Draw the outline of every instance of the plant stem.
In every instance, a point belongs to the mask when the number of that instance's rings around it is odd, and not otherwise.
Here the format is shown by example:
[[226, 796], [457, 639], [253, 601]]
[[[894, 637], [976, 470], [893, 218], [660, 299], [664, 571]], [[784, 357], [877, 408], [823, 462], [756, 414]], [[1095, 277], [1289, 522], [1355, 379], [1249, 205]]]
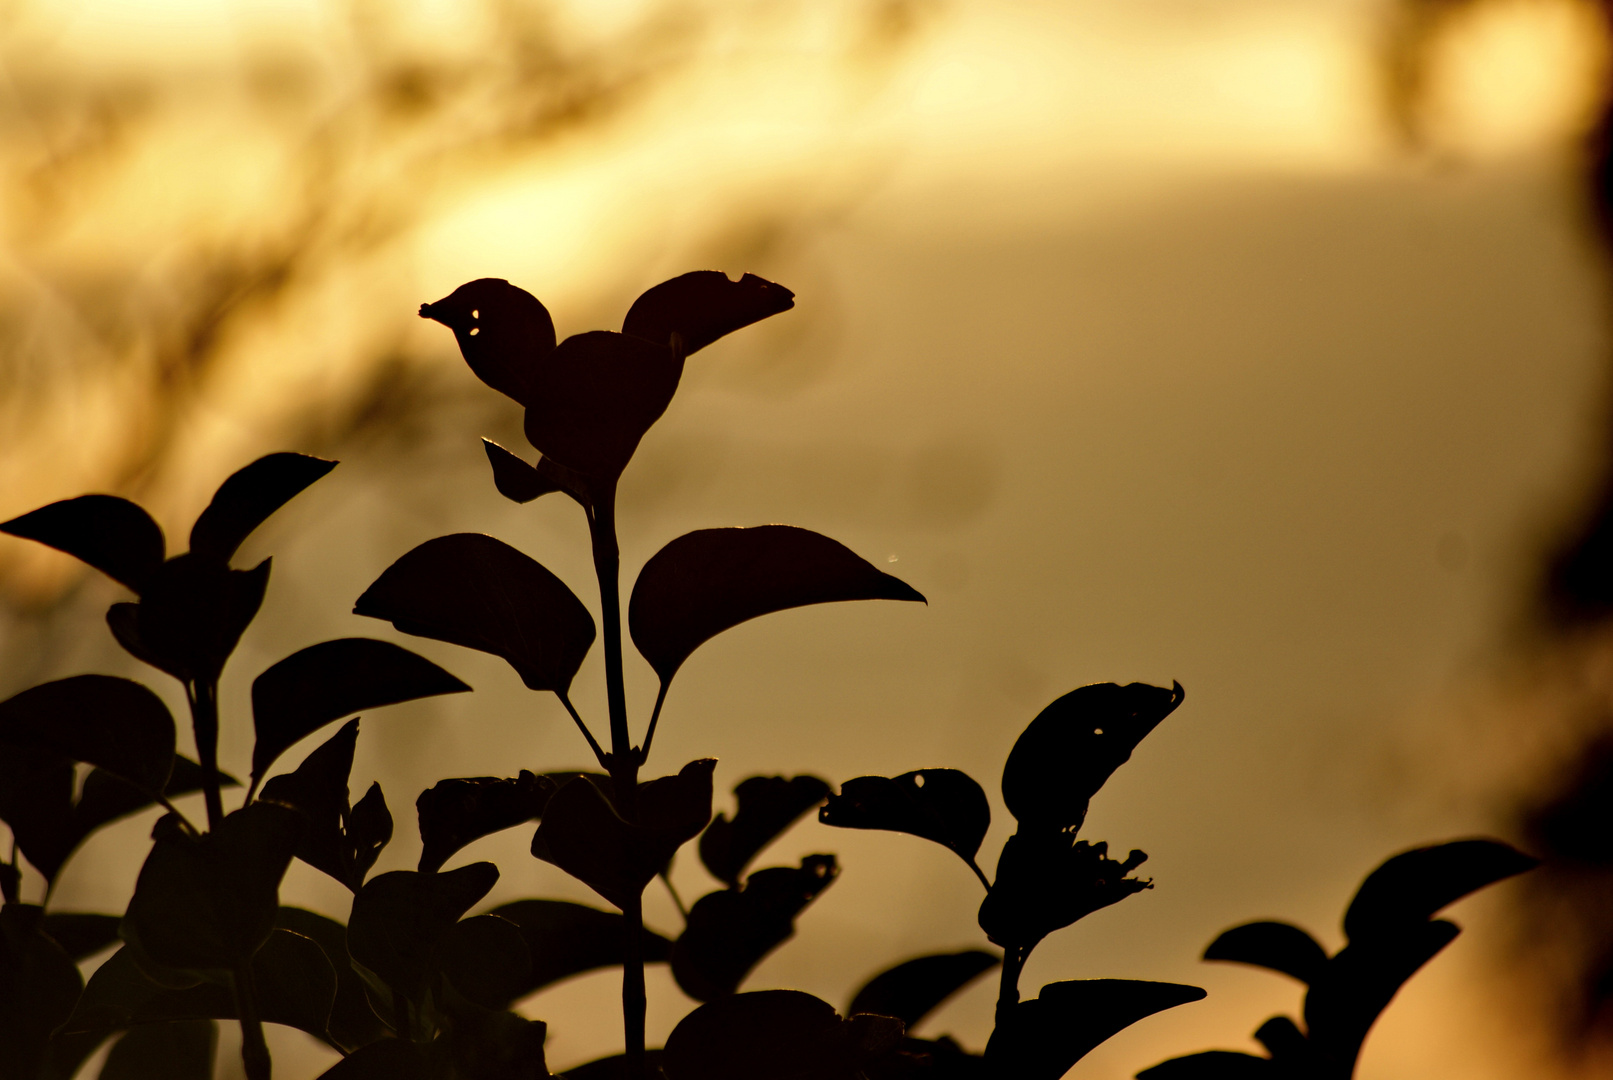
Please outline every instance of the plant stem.
[[642, 896], [636, 896], [623, 913], [625, 917], [622, 996], [624, 1019], [624, 1052], [627, 1059], [628, 1075], [637, 1080], [645, 1075], [645, 1027], [647, 1004], [643, 956]]
[[216, 682], [194, 680], [186, 684], [188, 702], [192, 715], [194, 733], [199, 763], [203, 772], [203, 786], [210, 831], [218, 828], [224, 815], [220, 795], [220, 786], [217, 768], [217, 743], [219, 731]]
[[1018, 946], [1010, 946], [1004, 950], [999, 995], [996, 1007], [995, 1022], [997, 1028], [1002, 1029], [1007, 1025], [1008, 1019], [1019, 1002], [1018, 982], [1029, 951]]
[[257, 1008], [249, 961], [236, 966], [232, 982], [236, 1006], [242, 1033], [242, 1061], [247, 1080], [271, 1080], [272, 1065]]

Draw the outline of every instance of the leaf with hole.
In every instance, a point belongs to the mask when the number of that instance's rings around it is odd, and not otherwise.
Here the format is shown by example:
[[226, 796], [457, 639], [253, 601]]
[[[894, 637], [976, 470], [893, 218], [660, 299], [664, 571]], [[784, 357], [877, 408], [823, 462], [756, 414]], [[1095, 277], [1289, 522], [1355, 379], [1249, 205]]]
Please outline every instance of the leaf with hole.
[[696, 530], [669, 542], [646, 563], [633, 587], [627, 617], [633, 642], [666, 686], [684, 661], [699, 645], [728, 629], [765, 614], [818, 603], [881, 599], [925, 602], [923, 595], [898, 579], [879, 570], [836, 541], [810, 530], [784, 525]]
[[846, 781], [838, 795], [831, 794], [819, 814], [821, 823], [838, 827], [901, 832], [936, 842], [958, 854], [971, 867], [990, 823], [990, 806], [980, 785], [964, 772], [950, 769], [924, 769], [893, 777], [865, 776]]
[[652, 287], [636, 299], [623, 322], [623, 333], [679, 349], [682, 356], [689, 356], [729, 333], [793, 308], [794, 296], [790, 290], [748, 272], [735, 282], [718, 270], [689, 272]]
[[1019, 1003], [998, 1023], [985, 1053], [987, 1064], [999, 1075], [1025, 1080], [1059, 1080], [1069, 1068], [1104, 1041], [1136, 1022], [1161, 1011], [1205, 998], [1203, 989], [1179, 984], [1125, 980], [1102, 979], [1059, 982], [1044, 986], [1037, 998]]
[[190, 552], [226, 564], [244, 540], [270, 516], [298, 494], [331, 471], [337, 462], [295, 453], [281, 452], [267, 455], [238, 470], [224, 481], [194, 524], [190, 534]]
[[738, 807], [731, 821], [724, 812], [717, 814], [700, 837], [698, 851], [703, 864], [713, 876], [731, 886], [737, 886], [747, 867], [757, 854], [829, 794], [829, 785], [818, 777], [803, 775], [787, 779], [781, 776], [755, 776], [744, 779], [734, 790]]
[[589, 612], [564, 583], [533, 559], [488, 535], [454, 534], [427, 541], [397, 560], [356, 602], [354, 613], [386, 620], [402, 632], [449, 642], [502, 657], [514, 668], [528, 688], [565, 694], [595, 638], [595, 624]]
[[557, 347], [553, 319], [542, 303], [530, 294], [502, 279], [486, 278], [468, 282], [443, 299], [420, 307], [420, 317], [436, 321], [452, 330], [463, 356], [475, 375], [487, 385], [524, 405], [531, 402], [540, 369]]
[[1471, 839], [1418, 848], [1392, 857], [1372, 872], [1357, 891], [1344, 916], [1344, 931], [1352, 943], [1379, 933], [1398, 931], [1426, 920], [1446, 906], [1479, 889], [1537, 866], [1540, 861], [1500, 842], [1482, 839]]
[[[527, 982], [516, 997], [520, 997], [579, 973], [622, 964], [627, 921], [622, 915], [566, 901], [530, 899], [499, 905], [490, 912], [515, 924], [525, 940], [532, 963]], [[642, 951], [646, 963], [664, 962], [669, 959], [672, 943], [648, 928], [643, 932]]]
[[474, 840], [539, 818], [559, 785], [555, 780], [523, 770], [517, 778], [474, 777], [442, 780], [419, 796], [416, 805], [423, 846], [417, 870], [436, 871], [457, 852]]
[[1074, 923], [1087, 915], [1151, 887], [1151, 881], [1126, 876], [1148, 858], [1142, 851], [1132, 850], [1125, 860], [1110, 860], [1106, 843], [1093, 844], [1075, 840], [1073, 833], [1058, 831], [1018, 832], [1008, 839], [1000, 856], [992, 888], [979, 907], [978, 923], [992, 941], [1005, 948], [1031, 948], [1049, 933]]
[[42, 543], [72, 555], [139, 594], [164, 560], [166, 547], [162, 530], [144, 509], [126, 499], [97, 494], [56, 502], [0, 524], [0, 532]]
[[923, 956], [904, 962], [877, 975], [857, 991], [846, 1011], [848, 1015], [859, 1013], [871, 1013], [899, 1018], [908, 1030], [912, 1030], [934, 1009], [971, 982], [1001, 963], [1001, 956], [981, 950], [967, 950], [954, 953]]
[[1202, 959], [1237, 962], [1261, 967], [1288, 975], [1307, 984], [1313, 984], [1325, 969], [1328, 959], [1326, 952], [1308, 933], [1289, 924], [1275, 921], [1261, 921], [1242, 925], [1223, 932], [1205, 951]]

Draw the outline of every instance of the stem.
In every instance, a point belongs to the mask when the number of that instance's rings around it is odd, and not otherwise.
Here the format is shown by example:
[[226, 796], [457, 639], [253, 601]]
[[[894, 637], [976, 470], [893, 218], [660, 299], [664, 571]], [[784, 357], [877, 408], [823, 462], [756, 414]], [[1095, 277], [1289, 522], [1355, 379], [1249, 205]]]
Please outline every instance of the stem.
[[566, 694], [557, 692], [557, 696], [573, 719], [586, 740], [602, 768], [609, 769], [608, 757], [595, 738]]
[[247, 1080], [271, 1080], [271, 1061], [258, 1013], [249, 961], [236, 966], [232, 982], [236, 1006], [242, 1033], [242, 1061]]
[[203, 771], [203, 782], [209, 831], [218, 828], [224, 815], [220, 795], [220, 787], [217, 765], [218, 716], [216, 682], [198, 680], [186, 683], [187, 697], [191, 712], [199, 762]]
[[647, 760], [661, 711], [667, 696], [670, 681], [662, 681], [648, 726], [645, 739], [641, 749], [636, 758], [641, 764]]
[[647, 1001], [644, 977], [642, 895], [633, 898], [631, 903], [623, 912], [625, 919], [623, 961], [623, 983], [622, 996], [624, 1020], [624, 1050], [627, 1060], [627, 1075], [634, 1080], [640, 1080], [645, 1074], [645, 1028]]
[[1010, 1016], [1019, 1002], [1018, 982], [1029, 951], [1018, 946], [1011, 946], [1005, 949], [1003, 959], [999, 995], [996, 1007], [995, 1022], [997, 1029], [1006, 1028]]
[[973, 858], [969, 858], [968, 864], [989, 895], [992, 889], [992, 885], [990, 881], [986, 876]]

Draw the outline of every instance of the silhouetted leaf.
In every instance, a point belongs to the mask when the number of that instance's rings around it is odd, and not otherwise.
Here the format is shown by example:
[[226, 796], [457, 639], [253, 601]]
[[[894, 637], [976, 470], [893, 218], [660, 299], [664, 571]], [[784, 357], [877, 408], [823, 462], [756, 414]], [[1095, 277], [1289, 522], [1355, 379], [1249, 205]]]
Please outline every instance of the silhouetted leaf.
[[743, 781], [734, 789], [738, 806], [731, 822], [724, 813], [718, 813], [700, 837], [698, 849], [701, 860], [712, 875], [734, 887], [751, 861], [759, 852], [829, 794], [830, 786], [815, 776], [803, 775], [789, 779], [779, 776], [753, 776]]
[[868, 1065], [897, 1052], [903, 1039], [900, 1022], [887, 1017], [861, 1016], [843, 1020], [828, 1003], [796, 990], [772, 990], [728, 996], [706, 1004], [687, 1015], [670, 1034], [661, 1061], [669, 1080], [852, 1080]]
[[[1321, 1060], [1345, 1066], [1353, 1063], [1372, 1024], [1405, 982], [1459, 934], [1459, 928], [1449, 922], [1438, 920], [1394, 927], [1381, 927], [1363, 941], [1354, 941], [1331, 959], [1325, 971], [1312, 985], [1305, 998], [1304, 1019], [1311, 1046]], [[1350, 1075], [1347, 1067], [1339, 1075]]]
[[877, 975], [857, 991], [847, 1009], [847, 1014], [870, 1013], [899, 1018], [910, 1031], [941, 1003], [975, 979], [1001, 963], [999, 955], [979, 950], [967, 950], [955, 953], [928, 955], [904, 962]]
[[689, 272], [650, 288], [636, 299], [623, 322], [623, 333], [679, 349], [687, 357], [727, 334], [793, 307], [793, 292], [748, 272], [735, 282], [718, 270]]
[[1263, 921], [1241, 925], [1224, 932], [1206, 949], [1202, 959], [1228, 961], [1253, 965], [1286, 974], [1304, 983], [1312, 984], [1325, 968], [1328, 958], [1324, 949], [1306, 932], [1289, 924], [1273, 921]]
[[362, 1047], [320, 1075], [318, 1080], [436, 1080], [430, 1053], [418, 1044], [402, 1039], [388, 1038]]
[[10, 828], [14, 841], [31, 864], [48, 878], [53, 878], [71, 848], [70, 820], [75, 772], [73, 761], [64, 756], [35, 747], [6, 745], [0, 753], [0, 817]]
[[125, 1033], [113, 1046], [99, 1074], [99, 1080], [212, 1080], [217, 1038], [217, 1024], [211, 1020], [184, 1020], [138, 1026]]
[[296, 857], [327, 874], [356, 892], [392, 833], [392, 820], [378, 784], [373, 784], [358, 807], [350, 807], [348, 781], [360, 724], [357, 719], [349, 722], [304, 760], [295, 772], [274, 777], [263, 787], [263, 798], [295, 808], [308, 822], [296, 849]]
[[532, 466], [497, 443], [484, 438], [483, 446], [493, 472], [496, 489], [508, 499], [522, 505], [548, 493], [564, 490], [561, 485], [544, 476], [539, 469]]
[[483, 861], [440, 874], [396, 871], [379, 875], [364, 886], [355, 897], [347, 931], [347, 947], [352, 960], [379, 978], [393, 991], [419, 1003], [438, 966], [437, 949], [461, 917], [490, 890], [499, 877], [496, 866]]
[[1361, 885], [1344, 916], [1344, 931], [1352, 943], [1375, 933], [1399, 930], [1427, 919], [1446, 906], [1480, 888], [1536, 867], [1539, 861], [1495, 840], [1472, 839], [1419, 848], [1394, 856], [1373, 871]]
[[925, 601], [922, 595], [898, 579], [880, 571], [836, 541], [808, 530], [782, 524], [752, 527], [696, 530], [670, 542], [646, 563], [633, 587], [627, 616], [632, 640], [665, 685], [696, 647], [721, 632], [761, 615], [816, 603], [880, 599]]
[[256, 736], [252, 764], [254, 777], [262, 777], [275, 759], [295, 742], [333, 721], [362, 710], [437, 695], [470, 691], [471, 687], [424, 658], [395, 644], [367, 638], [346, 638], [323, 642], [298, 651], [267, 669], [253, 683], [252, 698]]
[[257, 802], [226, 816], [216, 830], [198, 837], [186, 834], [173, 814], [160, 819], [153, 833], [154, 844], [142, 868], [122, 926], [123, 937], [158, 965], [190, 971], [229, 971], [255, 953], [272, 931], [278, 906], [277, 887], [291, 859], [304, 823], [299, 812], [273, 803]]
[[1205, 998], [1204, 991], [1196, 987], [1167, 983], [1105, 979], [1058, 982], [1044, 986], [1038, 998], [1016, 1004], [1005, 1020], [1000, 1020], [986, 1050], [986, 1061], [999, 1075], [1020, 1080], [1059, 1080], [1068, 1069], [1098, 1045], [1135, 1022], [1172, 1007]]
[[454, 534], [427, 541], [397, 560], [357, 601], [354, 613], [390, 621], [398, 630], [491, 653], [508, 661], [530, 689], [566, 693], [595, 636], [593, 617], [565, 584], [534, 560], [494, 538], [479, 534]]
[[474, 840], [540, 817], [559, 785], [552, 779], [523, 770], [518, 777], [511, 779], [483, 777], [442, 780], [419, 796], [416, 803], [423, 848], [417, 868], [422, 871], [436, 871], [455, 853]]
[[39, 906], [9, 903], [0, 908], [0, 1075], [29, 1079], [37, 1075], [45, 1056], [51, 1033], [71, 1015], [83, 984], [77, 966], [59, 944], [43, 933], [40, 926], [43, 910]]
[[454, 1022], [448, 1030], [445, 1039], [451, 1062], [450, 1076], [492, 1080], [549, 1080], [544, 1051], [547, 1028], [542, 1021], [529, 1020], [510, 1012], [478, 1009], [461, 1001], [453, 1005]]
[[450, 928], [440, 947], [440, 968], [454, 989], [475, 1004], [490, 1010], [504, 1009], [524, 993], [531, 976], [531, 962], [524, 936], [514, 924], [496, 914], [487, 914], [459, 921]]
[[422, 304], [419, 316], [436, 321], [453, 330], [462, 354], [474, 373], [486, 384], [525, 405], [530, 403], [539, 369], [555, 350], [556, 342], [553, 320], [543, 305], [530, 294], [504, 280], [487, 278], [469, 282], [435, 303]]
[[1298, 1026], [1289, 1016], [1279, 1015], [1269, 1019], [1256, 1030], [1254, 1037], [1266, 1048], [1272, 1059], [1292, 1068], [1302, 1063], [1309, 1064], [1311, 1057], [1311, 1047], [1305, 1033], [1299, 1030]]
[[1090, 800], [1119, 766], [1127, 761], [1138, 743], [1181, 703], [1185, 694], [1178, 683], [1169, 690], [1136, 682], [1125, 686], [1107, 683], [1083, 686], [1055, 700], [1036, 717], [1018, 739], [1005, 764], [1001, 788], [1008, 809], [1022, 825], [1075, 830], [1083, 823]]
[[626, 822], [590, 779], [578, 779], [564, 785], [551, 799], [534, 838], [534, 854], [578, 878], [619, 908], [625, 908], [667, 864], [679, 846], [698, 835], [709, 821], [714, 759], [701, 759], [687, 765], [676, 775], [640, 784], [637, 796], [640, 825]]
[[1151, 881], [1126, 876], [1148, 858], [1143, 852], [1134, 849], [1123, 862], [1107, 858], [1107, 843], [1092, 844], [1075, 840], [1072, 833], [1057, 831], [1018, 832], [1006, 842], [999, 860], [993, 885], [980, 907], [977, 921], [992, 941], [1003, 947], [1031, 948], [1048, 933], [1067, 926], [1091, 913], [1151, 887]]
[[833, 855], [813, 855], [802, 860], [799, 868], [775, 867], [751, 873], [743, 889], [722, 890], [703, 896], [690, 910], [684, 932], [674, 944], [671, 957], [672, 972], [681, 990], [697, 1000], [707, 1001], [736, 992], [743, 980], [768, 953], [794, 935], [794, 920], [839, 874]]
[[190, 536], [190, 552], [227, 563], [245, 538], [289, 500], [331, 471], [338, 462], [294, 453], [282, 452], [266, 455], [237, 471], [223, 482], [194, 524]]
[[101, 675], [82, 675], [34, 686], [0, 704], [0, 743], [35, 747], [108, 770], [148, 793], [164, 791], [174, 760], [175, 731], [172, 717], [161, 699], [144, 686], [130, 680]]
[[[515, 923], [525, 940], [532, 963], [527, 982], [515, 997], [519, 998], [575, 974], [622, 964], [626, 921], [622, 915], [564, 901], [531, 899], [502, 904], [489, 912]], [[672, 942], [647, 928], [642, 936], [643, 956], [646, 963], [663, 962], [669, 958]]]
[[[565, 1080], [641, 1080], [638, 1076], [629, 1074], [626, 1055], [613, 1055], [567, 1069], [563, 1074], [557, 1074]], [[650, 1049], [645, 1051], [645, 1076], [650, 1080], [657, 1080], [664, 1075], [661, 1064], [662, 1050]]]
[[56, 502], [0, 524], [0, 532], [40, 542], [76, 557], [140, 594], [150, 577], [165, 558], [165, 542], [162, 530], [144, 509], [119, 497], [97, 494]]
[[846, 781], [838, 795], [831, 794], [819, 815], [821, 823], [837, 827], [886, 830], [910, 834], [942, 844], [971, 865], [990, 823], [990, 806], [980, 785], [964, 772], [950, 769], [924, 769], [892, 777], [865, 776]]
[[241, 635], [260, 609], [272, 565], [268, 558], [250, 570], [235, 570], [214, 559], [187, 553], [166, 561], [151, 575], [138, 604], [114, 604], [107, 614], [107, 624], [120, 644], [132, 655], [183, 681], [216, 682]]
[[62, 947], [75, 962], [86, 959], [118, 942], [118, 929], [122, 917], [108, 914], [51, 912], [43, 917], [39, 927], [45, 934]]
[[336, 976], [336, 990], [327, 1026], [329, 1040], [348, 1053], [391, 1033], [371, 1009], [363, 981], [354, 971], [347, 951], [345, 926], [330, 918], [298, 908], [282, 906], [277, 914], [276, 925], [313, 941], [322, 949]]
[[1167, 1060], [1137, 1074], [1137, 1080], [1278, 1080], [1280, 1075], [1277, 1064], [1269, 1059], [1234, 1051], [1209, 1051]]

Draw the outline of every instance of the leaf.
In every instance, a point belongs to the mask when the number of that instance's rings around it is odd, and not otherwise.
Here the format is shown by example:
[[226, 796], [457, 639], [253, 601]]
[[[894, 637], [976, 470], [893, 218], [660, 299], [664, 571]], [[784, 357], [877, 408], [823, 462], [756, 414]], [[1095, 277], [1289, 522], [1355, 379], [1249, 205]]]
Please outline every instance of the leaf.
[[295, 453], [281, 452], [263, 456], [225, 479], [194, 524], [190, 536], [190, 552], [227, 563], [247, 536], [288, 501], [332, 470], [337, 462]]
[[155, 842], [142, 868], [121, 929], [125, 940], [158, 965], [188, 971], [230, 971], [253, 955], [272, 933], [278, 906], [278, 885], [291, 859], [303, 827], [303, 819], [295, 810], [272, 803], [256, 802], [226, 816], [215, 830], [198, 837], [185, 834], [172, 814], [160, 820], [153, 833]]
[[[532, 899], [502, 904], [489, 912], [515, 924], [525, 939], [532, 964], [528, 977], [517, 998], [579, 973], [622, 964], [626, 922], [622, 915], [564, 901]], [[669, 958], [672, 945], [666, 938], [648, 929], [643, 931], [642, 950], [645, 963], [664, 962]]]
[[100, 1080], [212, 1080], [217, 1039], [217, 1024], [211, 1020], [186, 1020], [139, 1026], [128, 1031], [114, 1044], [99, 1074]]
[[1327, 951], [1317, 944], [1315, 939], [1298, 927], [1282, 922], [1251, 922], [1225, 931], [1204, 950], [1204, 960], [1228, 960], [1238, 964], [1251, 964], [1284, 974], [1307, 984], [1314, 983], [1327, 966]]
[[1073, 833], [1059, 831], [1018, 832], [1007, 841], [998, 862], [995, 882], [979, 908], [978, 923], [992, 941], [1005, 948], [1031, 948], [1049, 933], [1069, 925], [1091, 913], [1152, 887], [1151, 881], [1126, 876], [1148, 858], [1144, 852], [1132, 850], [1124, 861], [1108, 859], [1106, 843], [1092, 844], [1074, 839]]
[[857, 600], [886, 599], [925, 602], [922, 595], [898, 579], [880, 571], [836, 541], [808, 530], [784, 525], [697, 530], [671, 541], [646, 563], [632, 589], [628, 615], [631, 638], [665, 686], [696, 647], [725, 630], [762, 615], [810, 604]]
[[382, 980], [393, 991], [419, 1004], [438, 967], [437, 949], [461, 917], [491, 889], [499, 875], [495, 865], [483, 861], [440, 874], [396, 871], [379, 875], [364, 886], [355, 897], [347, 933], [347, 947], [352, 960]]
[[469, 1008], [462, 1002], [455, 1002], [452, 1011], [455, 1018], [445, 1037], [451, 1063], [448, 1075], [483, 1080], [548, 1080], [549, 1074], [544, 1054], [547, 1026], [541, 1021], [529, 1020], [509, 1012]]
[[530, 403], [538, 367], [555, 351], [556, 339], [552, 317], [534, 296], [502, 279], [486, 278], [468, 282], [440, 301], [421, 305], [420, 316], [443, 324], [453, 331], [462, 354], [476, 376], [489, 386], [525, 405]]
[[838, 827], [902, 832], [936, 842], [955, 852], [971, 866], [990, 823], [990, 806], [980, 785], [964, 772], [950, 769], [917, 770], [893, 778], [866, 776], [844, 782], [840, 795], [830, 795], [819, 815], [821, 823]]
[[952, 953], [923, 956], [901, 963], [877, 975], [857, 991], [847, 1009], [847, 1014], [870, 1013], [899, 1018], [910, 1032], [933, 1010], [972, 981], [1001, 963], [1001, 956], [978, 949]]
[[82, 675], [38, 685], [0, 703], [0, 742], [37, 748], [105, 769], [148, 793], [164, 791], [174, 760], [175, 733], [173, 719], [161, 699], [144, 686], [130, 680], [101, 675]]
[[1494, 840], [1472, 839], [1419, 848], [1396, 855], [1374, 870], [1361, 885], [1344, 916], [1344, 931], [1352, 943], [1377, 933], [1394, 932], [1424, 921], [1448, 905], [1480, 888], [1538, 866], [1540, 861]]
[[1179, 984], [1125, 980], [1103, 979], [1059, 982], [1044, 986], [1037, 998], [1016, 1004], [1005, 1020], [1000, 1020], [985, 1052], [986, 1061], [998, 1074], [1022, 1080], [1057, 1080], [1087, 1053], [1129, 1025], [1161, 1011], [1206, 997], [1203, 989]]
[[578, 779], [564, 785], [551, 799], [534, 838], [534, 854], [583, 882], [619, 908], [626, 908], [667, 864], [679, 846], [698, 835], [710, 818], [712, 759], [701, 759], [687, 765], [676, 775], [640, 784], [637, 797], [639, 825], [625, 821], [591, 780]]
[[736, 283], [718, 270], [689, 272], [650, 288], [634, 302], [623, 323], [623, 333], [680, 349], [683, 356], [689, 356], [727, 334], [794, 307], [792, 291], [747, 272]]
[[561, 485], [546, 477], [539, 470], [495, 442], [483, 438], [483, 447], [493, 472], [496, 489], [508, 499], [522, 505], [548, 493], [563, 490]]
[[516, 670], [528, 688], [565, 694], [593, 642], [595, 631], [592, 616], [566, 585], [536, 561], [492, 537], [478, 534], [456, 534], [429, 540], [397, 560], [357, 601], [354, 613], [390, 621], [400, 631], [464, 646], [502, 657]]
[[327, 874], [356, 893], [392, 833], [392, 821], [378, 784], [373, 784], [358, 808], [350, 807], [348, 781], [360, 724], [355, 718], [309, 755], [294, 773], [275, 776], [263, 788], [263, 798], [297, 809], [307, 822], [296, 850], [296, 857]]
[[524, 936], [513, 923], [495, 914], [488, 914], [460, 920], [450, 928], [440, 947], [440, 968], [455, 990], [477, 1005], [490, 1010], [505, 1009], [523, 994], [530, 979], [531, 963]]
[[[637, 1076], [629, 1075], [626, 1055], [613, 1055], [570, 1068], [560, 1075], [565, 1080], [642, 1080]], [[653, 1080], [664, 1075], [661, 1068], [662, 1050], [651, 1049], [645, 1051], [644, 1058], [645, 1065], [644, 1076]]]
[[727, 996], [701, 1006], [684, 1018], [668, 1037], [661, 1061], [669, 1080], [846, 1080], [899, 1048], [902, 1034], [900, 1024], [889, 1018], [863, 1016], [844, 1021], [827, 1002], [795, 990], [771, 990]]
[[684, 932], [674, 944], [671, 956], [671, 970], [680, 988], [695, 1000], [708, 1001], [733, 993], [766, 955], [795, 934], [794, 920], [839, 874], [833, 855], [813, 855], [803, 860], [799, 868], [775, 867], [752, 873], [742, 889], [719, 890], [703, 897], [690, 910]]
[[69, 955], [41, 930], [42, 907], [8, 902], [0, 911], [0, 1076], [30, 1078], [37, 1075], [44, 1060], [51, 1032], [65, 1021], [72, 1012], [83, 985], [79, 971]]
[[429, 872], [439, 870], [448, 858], [476, 839], [539, 818], [559, 785], [552, 779], [523, 770], [516, 779], [481, 777], [442, 780], [419, 796], [416, 804], [423, 847], [417, 869]]
[[723, 812], [717, 814], [701, 836], [698, 849], [701, 860], [712, 875], [730, 886], [736, 886], [745, 869], [759, 852], [829, 794], [829, 784], [815, 776], [803, 775], [786, 780], [783, 776], [755, 776], [745, 779], [734, 789], [737, 801], [736, 813], [731, 822]]
[[14, 841], [31, 864], [48, 878], [53, 878], [72, 846], [69, 823], [75, 774], [73, 762], [64, 756], [28, 746], [6, 746], [0, 756], [0, 817], [10, 828]]
[[371, 1009], [362, 978], [354, 971], [347, 951], [345, 926], [330, 918], [299, 908], [282, 906], [277, 914], [276, 925], [314, 941], [321, 949], [332, 966], [336, 977], [336, 990], [327, 1026], [329, 1040], [345, 1052], [350, 1052], [391, 1033]]
[[39, 929], [62, 947], [75, 962], [82, 961], [117, 943], [120, 916], [104, 914], [52, 912], [43, 916]]
[[1278, 1066], [1269, 1059], [1234, 1051], [1208, 1051], [1168, 1060], [1137, 1074], [1137, 1080], [1279, 1080]]
[[130, 654], [183, 681], [216, 682], [240, 637], [260, 609], [272, 565], [267, 559], [249, 571], [236, 570], [208, 557], [186, 554], [166, 561], [150, 576], [138, 604], [114, 604], [107, 614], [107, 622], [117, 640]]
[[417, 654], [389, 642], [365, 638], [346, 638], [323, 642], [298, 651], [265, 670], [253, 683], [252, 698], [256, 736], [252, 766], [254, 778], [261, 778], [275, 759], [296, 742], [334, 720], [363, 710], [431, 696], [470, 691], [470, 687], [446, 671]]
[[415, 1043], [395, 1038], [387, 1038], [362, 1047], [320, 1075], [319, 1080], [434, 1080], [435, 1073], [428, 1050]]
[[1170, 690], [1138, 683], [1122, 686], [1107, 682], [1081, 687], [1055, 700], [1036, 717], [1018, 739], [1005, 764], [1001, 787], [1007, 808], [1022, 825], [1075, 830], [1083, 823], [1090, 800], [1120, 765], [1126, 762], [1139, 742], [1182, 702], [1185, 693], [1177, 683]]
[[140, 594], [150, 577], [165, 558], [165, 541], [161, 529], [145, 510], [129, 501], [115, 496], [95, 494], [53, 503], [0, 524], [0, 532], [36, 541], [70, 554]]

